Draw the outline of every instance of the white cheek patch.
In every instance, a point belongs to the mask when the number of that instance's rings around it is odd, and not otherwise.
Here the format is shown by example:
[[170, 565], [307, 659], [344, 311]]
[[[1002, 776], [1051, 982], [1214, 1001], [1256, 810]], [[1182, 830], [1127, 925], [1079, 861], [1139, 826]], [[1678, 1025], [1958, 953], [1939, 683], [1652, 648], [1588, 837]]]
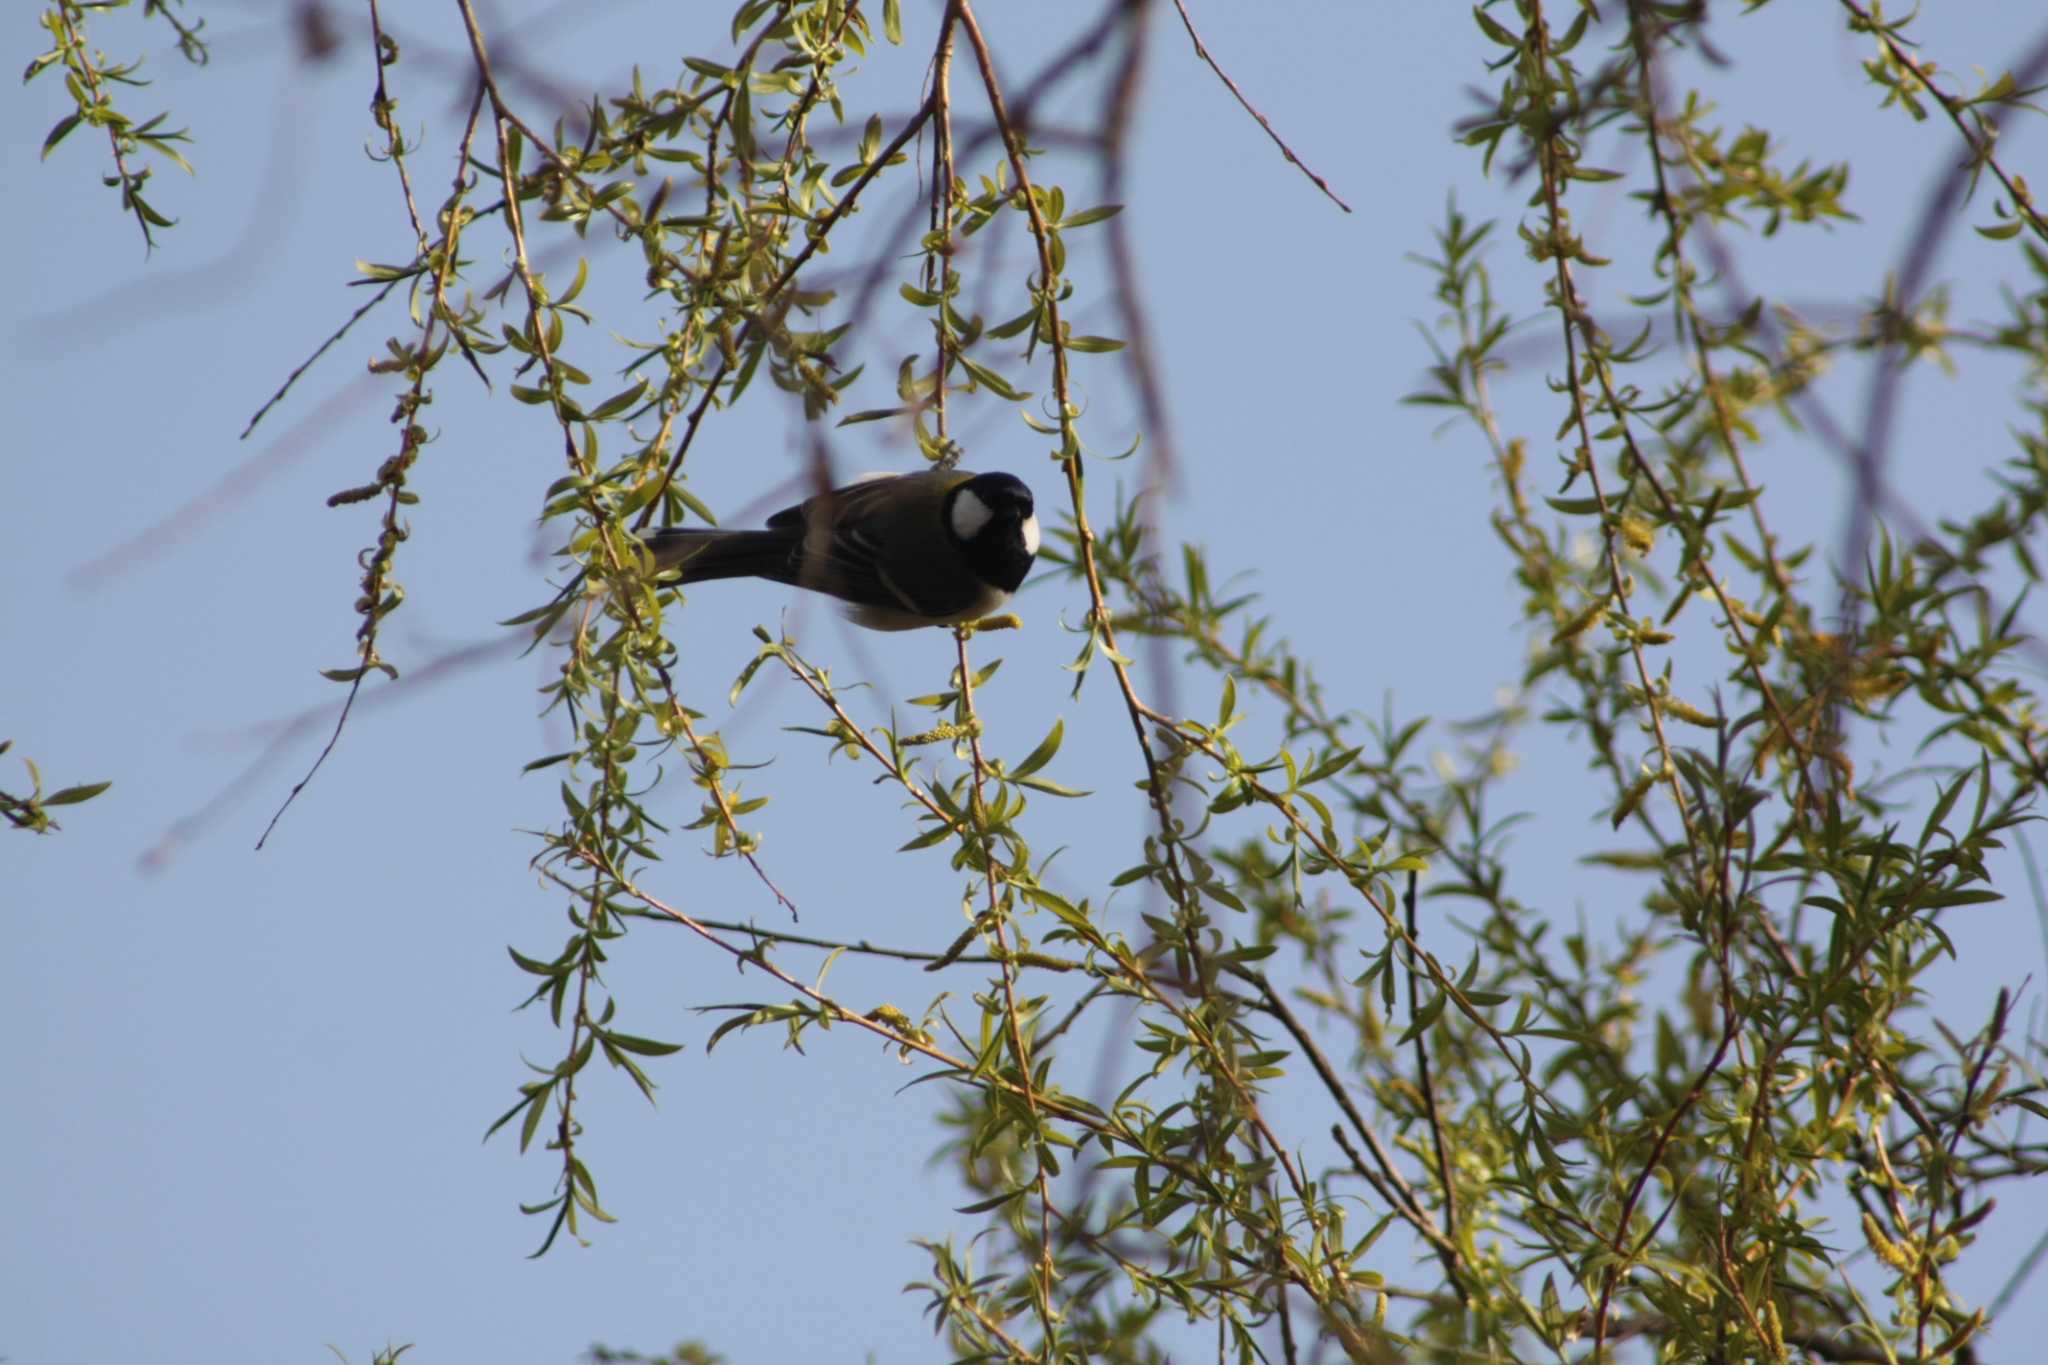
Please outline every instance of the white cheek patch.
[[1040, 529], [1035, 514], [1026, 518], [1021, 525], [1021, 533], [1024, 547], [1027, 555], [1035, 556], [1039, 551], [1041, 540]]
[[970, 489], [962, 488], [953, 499], [950, 510], [951, 528], [957, 541], [964, 544], [973, 541], [993, 517], [992, 508]]

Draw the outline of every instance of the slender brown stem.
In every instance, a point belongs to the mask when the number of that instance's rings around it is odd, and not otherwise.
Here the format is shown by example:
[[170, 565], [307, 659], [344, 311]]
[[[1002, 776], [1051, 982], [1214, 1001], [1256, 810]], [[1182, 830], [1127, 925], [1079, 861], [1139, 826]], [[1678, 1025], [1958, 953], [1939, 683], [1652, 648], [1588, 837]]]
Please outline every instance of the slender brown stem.
[[764, 942], [789, 944], [910, 962], [951, 964], [996, 965], [1007, 961], [1019, 967], [1059, 972], [1088, 971], [1087, 963], [1035, 952], [1010, 953], [1007, 957], [995, 954], [965, 954], [951, 955], [874, 944], [867, 940], [832, 940], [785, 931], [764, 929], [755, 924], [700, 918], [699, 922], [709, 928], [725, 932], [745, 934]]
[[[672, 920], [734, 958], [740, 965], [764, 972], [838, 1021], [862, 1029], [897, 1047], [939, 1063], [951, 1078], [964, 1085], [998, 1089], [1034, 1103], [1049, 1116], [1129, 1148], [1220, 1202], [1226, 1198], [1210, 1173], [1202, 1167], [1145, 1146], [1114, 1116], [1104, 1116], [1078, 1103], [1070, 1103], [974, 1066], [970, 1060], [941, 1049], [923, 1038], [892, 1026], [880, 1018], [859, 1014], [782, 970], [756, 949], [728, 942], [703, 922], [646, 891], [598, 849], [580, 845], [570, 850], [577, 859], [600, 868], [649, 911]], [[1290, 1262], [1285, 1270], [1289, 1280], [1326, 1306], [1331, 1303], [1328, 1285]], [[1277, 1229], [1250, 1229], [1262, 1232], [1271, 1251], [1284, 1253], [1287, 1243]]]
[[392, 112], [396, 107], [387, 90], [385, 76], [387, 51], [395, 54], [395, 49], [388, 46], [382, 27], [378, 0], [369, 0], [368, 7], [376, 80], [371, 115], [386, 137], [385, 154], [392, 163], [400, 181], [404, 201], [420, 255], [423, 260], [429, 249], [429, 240], [417, 208], [405, 159], [406, 145]]
[[1137, 745], [1147, 769], [1147, 791], [1158, 822], [1170, 888], [1176, 905], [1185, 908], [1192, 904], [1178, 850], [1179, 828], [1171, 809], [1171, 793], [1144, 724], [1154, 712], [1141, 701], [1117, 643], [1113, 612], [1107, 604], [1096, 549], [1096, 538], [1086, 510], [1084, 453], [1074, 423], [1078, 410], [1071, 397], [1066, 331], [1058, 303], [1061, 291], [1053, 264], [1051, 235], [1029, 175], [1022, 139], [1005, 104], [991, 53], [968, 0], [954, 0], [963, 30], [969, 37], [1031, 228], [1039, 264], [1038, 295], [1045, 315], [1061, 444], [1060, 457], [1066, 477], [1081, 565], [1090, 596], [1090, 627], [1099, 639], [1122, 694]]
[[[1465, 1297], [1457, 1249], [1446, 1238], [1376, 1132], [1355, 1105], [1348, 1090], [1302, 1021], [1297, 1017], [1281, 995], [1262, 974], [1239, 968], [1234, 974], [1260, 989], [1265, 1010], [1279, 1020], [1301, 1049], [1324, 1086], [1373, 1156], [1376, 1170], [1354, 1155], [1353, 1163], [1360, 1173], [1386, 1200], [1391, 1210], [1409, 1224], [1436, 1252], [1462, 1301]], [[1349, 1154], [1349, 1142], [1340, 1126], [1333, 1130]]]
[[[63, 43], [77, 55], [77, 61], [66, 65], [78, 74], [89, 92], [94, 106], [104, 108], [112, 102], [102, 86], [101, 75], [74, 21], [81, 20], [83, 11], [74, 3], [56, 3], [49, 10], [61, 32]], [[150, 220], [133, 192], [141, 181], [128, 170], [123, 147], [123, 123], [109, 120], [105, 125], [124, 205], [135, 218], [147, 244], [153, 246]]]
[[[1434, 1088], [1427, 1046], [1427, 1029], [1416, 1028], [1413, 1042], [1417, 1066], [1417, 1077], [1424, 1110], [1430, 1132], [1443, 1201], [1444, 1240], [1454, 1249], [1457, 1244], [1457, 1214], [1456, 1193], [1444, 1139], [1442, 1120]], [[1411, 945], [1419, 943], [1417, 908], [1418, 874], [1411, 870], [1408, 876], [1405, 900], [1406, 922]], [[1410, 1019], [1417, 1019], [1420, 1006], [1415, 947], [1411, 946], [1408, 955], [1408, 990]], [[1461, 1298], [1465, 1298], [1465, 1289], [1454, 1264], [1447, 1267]]]
[[928, 280], [941, 300], [935, 320], [936, 340], [935, 387], [932, 400], [937, 436], [942, 447], [948, 439], [947, 399], [952, 358], [952, 334], [948, 315], [953, 284], [955, 166], [952, 135], [950, 79], [954, 48], [955, 9], [950, 2], [941, 18], [941, 32], [933, 65], [932, 90], [934, 137], [930, 227], [941, 238], [933, 260], [928, 261]]
[[[524, 137], [552, 160], [558, 160], [545, 142], [524, 128], [500, 97], [472, 0], [456, 0], [465, 22], [480, 79], [491, 100], [499, 150], [499, 172], [505, 192], [507, 220], [514, 243], [514, 270], [527, 298], [529, 317], [528, 335], [552, 392], [561, 393], [564, 384], [542, 318], [547, 304], [529, 261], [518, 187], [514, 176], [508, 128], [520, 128]], [[743, 859], [779, 904], [797, 919], [797, 907], [769, 876], [740, 826], [719, 776], [722, 766], [695, 730], [687, 709], [681, 703], [667, 668], [656, 661], [653, 667], [664, 688], [668, 724], [689, 743], [724, 830], [733, 842], [733, 851]], [[623, 573], [625, 560], [617, 539], [621, 529], [593, 501], [587, 512], [600, 531], [600, 550], [613, 574]], [[563, 436], [566, 459], [571, 468], [584, 474], [583, 455], [568, 417], [557, 406], [555, 415]], [[635, 629], [641, 627], [637, 608], [629, 594], [617, 597]]]
[[1183, 0], [1174, 0], [1175, 7], [1191, 40], [1196, 54], [1222, 81], [1239, 103], [1259, 124], [1287, 160], [1298, 167], [1302, 172], [1321, 192], [1346, 213], [1352, 212], [1351, 206], [1335, 193], [1326, 180], [1306, 164], [1279, 135], [1265, 115], [1254, 106], [1208, 51], [1197, 32]]
[[[358, 631], [358, 669], [327, 741], [304, 776], [290, 790], [254, 846], [260, 851], [298, 795], [309, 785], [336, 748], [371, 670], [381, 668], [395, 675], [379, 658], [377, 644], [392, 560], [404, 535], [398, 522], [407, 475], [427, 437], [413, 418], [428, 400], [426, 382], [433, 354], [436, 324], [444, 325], [481, 375], [481, 367], [446, 302], [446, 289], [457, 261], [456, 241], [461, 225], [461, 202], [469, 188], [466, 167], [480, 120], [481, 89], [457, 148], [454, 187], [446, 207], [447, 225], [440, 258], [434, 264], [430, 306], [421, 327], [412, 382], [399, 402], [394, 420], [401, 425], [400, 452], [385, 463], [371, 488], [384, 491], [385, 508], [379, 540], [367, 556], [361, 595], [363, 622]], [[408, 210], [417, 231], [419, 223], [410, 184], [401, 160], [400, 173]], [[422, 232], [418, 256], [424, 268], [432, 255]], [[380, 40], [378, 89], [380, 101], [384, 98]], [[393, 158], [399, 160], [397, 135], [393, 132]]]
[[1004, 900], [998, 889], [996, 843], [987, 829], [988, 813], [985, 796], [986, 767], [980, 741], [980, 727], [973, 700], [973, 673], [967, 644], [972, 630], [963, 627], [955, 630], [959, 686], [959, 713], [966, 731], [972, 766], [972, 803], [974, 817], [981, 828], [977, 836], [987, 891], [987, 923], [998, 947], [1007, 1032], [1018, 1071], [1018, 1081], [1033, 1121], [1032, 1146], [1037, 1165], [1036, 1178], [1040, 1208], [1040, 1237], [1036, 1300], [1049, 1353], [1055, 1340], [1056, 1324], [1051, 1301], [1054, 1272], [1051, 1233], [1051, 1204], [1048, 1160], [1036, 1092], [1035, 1072], [1024, 1036], [1016, 990], [1016, 972], [1007, 936]]

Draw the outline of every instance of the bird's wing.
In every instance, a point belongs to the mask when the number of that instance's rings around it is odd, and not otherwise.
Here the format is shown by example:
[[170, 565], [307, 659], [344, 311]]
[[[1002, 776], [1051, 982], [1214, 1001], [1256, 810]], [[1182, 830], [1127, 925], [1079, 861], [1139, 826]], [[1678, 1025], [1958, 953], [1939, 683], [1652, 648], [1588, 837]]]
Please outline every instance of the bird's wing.
[[804, 572], [817, 580], [806, 584], [850, 601], [875, 605], [894, 604], [913, 616], [938, 619], [965, 609], [972, 596], [972, 585], [954, 581], [954, 576], [908, 547], [923, 545], [937, 529], [933, 501], [921, 497], [906, 505], [898, 499], [904, 479], [943, 484], [963, 478], [950, 471], [926, 471], [890, 479], [873, 479], [840, 488], [771, 518], [771, 525], [793, 512], [805, 524]]

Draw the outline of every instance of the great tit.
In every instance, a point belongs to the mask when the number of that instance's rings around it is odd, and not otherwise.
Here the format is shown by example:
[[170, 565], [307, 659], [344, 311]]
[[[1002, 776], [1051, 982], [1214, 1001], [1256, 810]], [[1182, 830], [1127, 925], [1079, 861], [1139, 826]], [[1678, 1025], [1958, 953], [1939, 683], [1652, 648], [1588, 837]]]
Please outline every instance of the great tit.
[[1031, 491], [1009, 473], [929, 470], [903, 475], [877, 475], [815, 496], [769, 517], [766, 530], [663, 529], [644, 537], [659, 573], [676, 573], [682, 583], [737, 577], [758, 577], [822, 592], [850, 604], [849, 616], [858, 624], [879, 631], [970, 622], [1000, 610], [1027, 575], [1041, 541]]

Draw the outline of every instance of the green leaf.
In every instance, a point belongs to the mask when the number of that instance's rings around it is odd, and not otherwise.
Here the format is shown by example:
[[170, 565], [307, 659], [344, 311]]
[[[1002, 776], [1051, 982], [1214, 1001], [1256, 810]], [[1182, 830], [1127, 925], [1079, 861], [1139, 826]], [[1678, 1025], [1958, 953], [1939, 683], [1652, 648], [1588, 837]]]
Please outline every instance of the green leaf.
[[150, 225], [167, 228], [175, 225], [175, 221], [166, 217], [143, 200], [141, 196], [131, 191], [128, 197], [131, 205]]
[[1404, 1046], [1430, 1027], [1441, 1014], [1448, 1000], [1448, 992], [1439, 990], [1432, 993], [1417, 1012], [1407, 1028], [1396, 1041], [1395, 1047]]
[[957, 358], [961, 364], [978, 383], [1000, 397], [1010, 401], [1022, 401], [1032, 396], [1027, 392], [1017, 390], [998, 374], [962, 353]]
[[992, 339], [1008, 339], [1021, 334], [1035, 323], [1039, 315], [1038, 305], [1033, 307], [1009, 320], [987, 329], [986, 336]]
[[745, 666], [734, 682], [729, 692], [729, 705], [736, 705], [745, 688], [765, 662], [779, 654], [773, 648], [763, 650]]
[[1503, 46], [1518, 50], [1522, 40], [1485, 12], [1483, 8], [1475, 6], [1472, 13], [1484, 33], [1495, 42]]
[[1014, 779], [1020, 780], [1036, 772], [1054, 757], [1061, 744], [1063, 733], [1063, 720], [1056, 719], [1055, 724], [1044, 739], [1010, 775]]
[[667, 1043], [624, 1034], [607, 1032], [604, 1036], [609, 1044], [623, 1051], [644, 1056], [666, 1056], [681, 1051], [683, 1045]]
[[969, 1205], [956, 1208], [955, 1212], [962, 1214], [979, 1214], [1015, 1203], [1028, 1195], [1029, 1187], [1021, 1186], [1018, 1188]]
[[1015, 779], [1022, 786], [1051, 795], [1066, 798], [1086, 797], [1093, 792], [1072, 789], [1046, 779], [1035, 777], [1019, 777]]
[[842, 427], [906, 415], [915, 409], [905, 406], [864, 410], [853, 413], [841, 419], [836, 425]]
[[536, 1094], [528, 1104], [528, 1112], [521, 1128], [519, 1144], [522, 1153], [528, 1149], [546, 1111], [545, 1099], [547, 1091], [543, 1091]]
[[1062, 219], [1057, 225], [1062, 231], [1085, 226], [1108, 219], [1120, 213], [1124, 206], [1120, 204], [1108, 204], [1077, 212]]
[[907, 842], [898, 848], [897, 852], [907, 852], [929, 847], [938, 844], [952, 835], [953, 831], [951, 826], [943, 822], [935, 821], [931, 829]]
[[686, 487], [672, 482], [669, 486], [669, 493], [675, 497], [692, 513], [709, 525], [715, 527], [719, 524], [718, 519], [711, 509]]
[[74, 113], [60, 120], [50, 131], [43, 142], [41, 154], [42, 159], [46, 159], [61, 141], [81, 123], [82, 115]]
[[730, 1033], [748, 1026], [758, 1021], [755, 1015], [740, 1015], [719, 1025], [707, 1039], [705, 1049], [707, 1056], [714, 1050], [720, 1040]]
[[642, 401], [646, 394], [648, 385], [643, 379], [605, 400], [589, 413], [590, 419], [601, 421], [619, 415]]

